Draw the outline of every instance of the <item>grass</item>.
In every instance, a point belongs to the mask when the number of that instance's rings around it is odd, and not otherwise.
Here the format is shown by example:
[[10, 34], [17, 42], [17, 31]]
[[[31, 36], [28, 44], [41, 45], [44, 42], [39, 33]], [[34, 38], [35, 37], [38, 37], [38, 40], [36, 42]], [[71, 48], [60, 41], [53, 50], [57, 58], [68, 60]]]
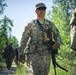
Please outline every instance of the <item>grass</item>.
[[3, 61], [4, 62], [0, 62], [0, 71], [2, 71], [6, 66], [5, 62]]
[[26, 75], [26, 69], [23, 64], [19, 63], [19, 64], [16, 71], [16, 75]]
[[[57, 67], [56, 68], [56, 74], [59, 75], [71, 75], [70, 72], [67, 72]], [[51, 75], [56, 75], [54, 73], [54, 69], [52, 65], [51, 64], [50, 71]]]

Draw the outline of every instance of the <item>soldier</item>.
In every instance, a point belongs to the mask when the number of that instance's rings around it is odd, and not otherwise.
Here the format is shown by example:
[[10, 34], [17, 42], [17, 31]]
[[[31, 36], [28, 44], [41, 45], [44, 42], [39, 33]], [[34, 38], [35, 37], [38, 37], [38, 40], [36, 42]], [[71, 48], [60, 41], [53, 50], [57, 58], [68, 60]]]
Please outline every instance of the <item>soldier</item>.
[[18, 45], [16, 45], [15, 52], [15, 62], [18, 67]]
[[[54, 45], [52, 47], [54, 49], [58, 49], [60, 46], [62, 42], [61, 37], [60, 37], [58, 29], [56, 27], [53, 22], [50, 21], [44, 18], [46, 12], [46, 8], [47, 8], [45, 4], [43, 3], [39, 3], [37, 4], [36, 5], [36, 9], [35, 11], [37, 15], [37, 19], [35, 19], [28, 23], [26, 27], [25, 28], [24, 33], [23, 31], [22, 38], [20, 44], [20, 48], [22, 51], [22, 53], [26, 45], [29, 38], [31, 37], [31, 41], [29, 47], [28, 52], [30, 56], [31, 63], [33, 70], [33, 74], [36, 75], [48, 75], [50, 67], [51, 60], [51, 56], [50, 51], [47, 45], [47, 44], [50, 40], [51, 42], [53, 38], [55, 41]], [[51, 35], [51, 37], [48, 36]], [[49, 45], [51, 46], [51, 44]]]
[[11, 43], [5, 47], [4, 55], [6, 62], [6, 63], [8, 70], [10, 70], [14, 56], [14, 51], [13, 50], [12, 43]]
[[70, 31], [71, 43], [71, 48], [72, 52], [76, 55], [76, 8], [75, 8], [72, 14], [72, 17], [70, 21]]

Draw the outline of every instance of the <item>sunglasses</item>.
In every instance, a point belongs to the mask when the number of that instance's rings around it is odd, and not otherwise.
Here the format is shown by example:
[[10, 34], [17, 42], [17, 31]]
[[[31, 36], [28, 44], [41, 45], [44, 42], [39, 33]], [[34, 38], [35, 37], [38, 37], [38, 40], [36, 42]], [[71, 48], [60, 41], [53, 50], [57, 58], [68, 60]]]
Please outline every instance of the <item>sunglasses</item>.
[[46, 10], [46, 7], [40, 7], [38, 8], [36, 9], [38, 10]]

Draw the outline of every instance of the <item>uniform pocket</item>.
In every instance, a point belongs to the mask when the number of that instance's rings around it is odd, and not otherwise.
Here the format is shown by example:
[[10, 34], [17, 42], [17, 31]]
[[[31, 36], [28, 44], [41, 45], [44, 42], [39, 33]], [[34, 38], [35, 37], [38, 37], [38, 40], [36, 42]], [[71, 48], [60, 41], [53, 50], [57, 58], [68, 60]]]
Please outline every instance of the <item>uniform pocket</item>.
[[36, 45], [31, 45], [29, 49], [30, 52], [34, 52], [36, 48]]

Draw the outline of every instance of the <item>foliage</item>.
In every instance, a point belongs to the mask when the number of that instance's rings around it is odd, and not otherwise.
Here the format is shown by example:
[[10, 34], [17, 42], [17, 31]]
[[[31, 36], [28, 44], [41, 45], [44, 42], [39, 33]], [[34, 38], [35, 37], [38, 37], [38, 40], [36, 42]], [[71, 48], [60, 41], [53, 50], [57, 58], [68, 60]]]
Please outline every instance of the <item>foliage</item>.
[[[57, 58], [57, 62], [62, 65], [63, 65], [63, 67], [67, 68], [69, 72], [69, 74], [68, 73], [66, 74], [62, 74], [60, 72], [62, 71], [58, 70], [57, 69], [57, 73], [59, 71], [61, 71], [57, 74], [59, 75], [59, 74], [60, 73], [60, 75], [71, 75], [75, 75], [76, 63], [76, 58], [74, 54], [72, 52], [71, 54], [70, 45], [70, 26], [69, 25], [72, 12], [76, 6], [76, 0], [53, 0], [54, 4], [54, 6], [52, 8], [52, 13], [51, 14], [52, 14], [51, 18], [47, 17], [54, 22], [56, 26], [59, 30], [62, 40], [63, 43], [62, 44], [58, 53]], [[49, 13], [48, 15], [50, 16], [50, 14], [49, 12], [51, 11], [47, 12]]]
[[[12, 33], [13, 21], [14, 20], [12, 20], [6, 16], [3, 16], [5, 17], [1, 20], [0, 21], [0, 62], [3, 63], [3, 57], [4, 49], [6, 45], [6, 43], [8, 43], [12, 42], [13, 43], [13, 47], [17, 47], [16, 46], [18, 43], [18, 41], [15, 36], [12, 36], [11, 31]], [[0, 0], [0, 14], [1, 16], [4, 12], [4, 10], [7, 5], [5, 2], [4, 4], [5, 0]]]
[[7, 41], [8, 43], [8, 39], [9, 35], [8, 33], [11, 33], [11, 30], [13, 29], [11, 29], [13, 25], [12, 20], [11, 21], [8, 17], [4, 16], [4, 20], [3, 18], [0, 22], [0, 38], [1, 36], [0, 43], [0, 48], [2, 51], [5, 45]]
[[26, 75], [25, 69], [26, 70], [23, 64], [20, 63], [17, 68], [16, 75]]
[[0, 16], [2, 14], [4, 10], [7, 5], [5, 2], [4, 4], [5, 0], [0, 0]]

